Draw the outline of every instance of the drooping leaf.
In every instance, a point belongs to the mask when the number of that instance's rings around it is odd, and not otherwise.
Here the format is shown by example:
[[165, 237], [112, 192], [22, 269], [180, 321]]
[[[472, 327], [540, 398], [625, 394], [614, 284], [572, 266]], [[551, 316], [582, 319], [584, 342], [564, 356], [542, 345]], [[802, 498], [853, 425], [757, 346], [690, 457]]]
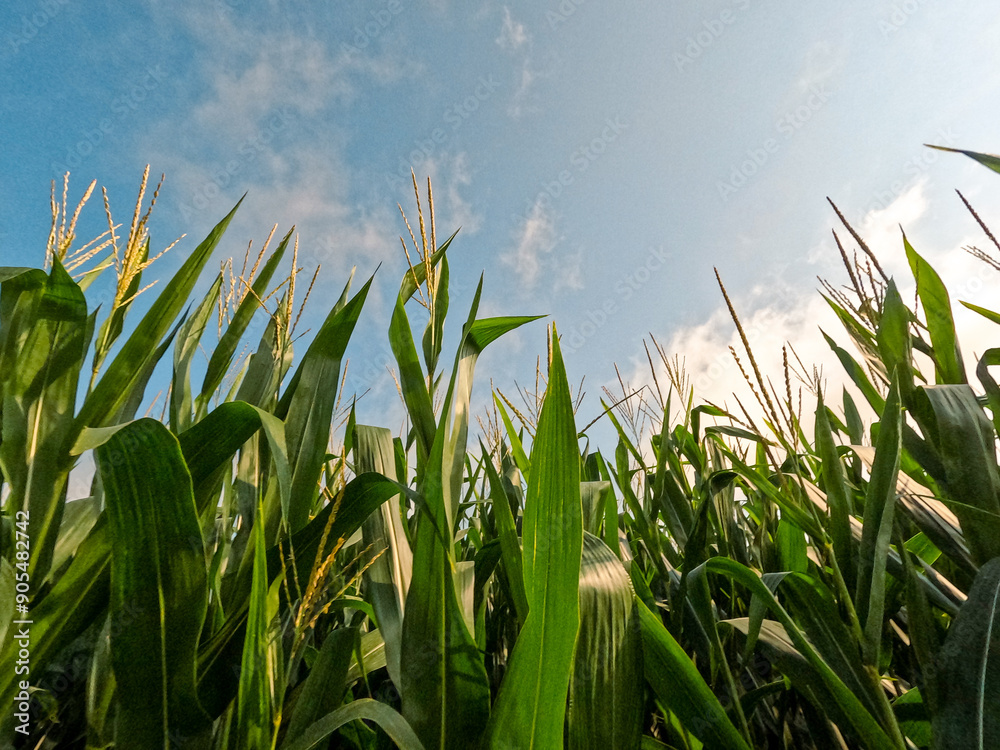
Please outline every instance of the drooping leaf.
[[12, 514], [22, 510], [27, 516], [32, 578], [39, 585], [49, 570], [62, 516], [70, 462], [67, 450], [72, 434], [77, 385], [86, 350], [87, 309], [83, 293], [56, 258], [50, 275], [42, 272], [21, 274], [3, 282], [4, 307], [10, 306], [0, 342], [0, 472], [9, 485], [10, 497], [5, 500], [5, 508]]
[[968, 748], [972, 750], [983, 750], [1000, 746], [1000, 712], [996, 709], [1000, 702], [1000, 558], [995, 558], [982, 567], [974, 582], [968, 599], [951, 625], [939, 657], [939, 677], [941, 685], [947, 687], [940, 693], [938, 710], [933, 718], [934, 748]]
[[917, 390], [916, 398], [924, 415], [923, 426], [928, 434], [928, 440], [941, 460], [945, 474], [945, 493], [953, 501], [952, 509], [959, 520], [974, 561], [980, 566], [1000, 554], [1000, 474], [994, 445], [996, 437], [991, 423], [978, 403], [974, 391], [967, 385], [926, 386]]
[[639, 615], [629, 576], [615, 554], [597, 537], [585, 532], [580, 577], [580, 628], [570, 685], [568, 716], [568, 748], [602, 750], [609, 748], [634, 748], [640, 740], [643, 706], [643, 669]]
[[285, 738], [286, 745], [300, 738], [310, 726], [338, 708], [343, 701], [352, 653], [359, 639], [358, 629], [354, 628], [337, 628], [327, 635], [304, 683], [301, 693], [296, 701], [288, 731]]
[[374, 722], [381, 727], [400, 750], [424, 750], [424, 746], [404, 719], [389, 706], [371, 699], [364, 698], [353, 701], [329, 714], [312, 725], [296, 740], [281, 746], [281, 750], [311, 750], [322, 744], [336, 730], [348, 723], [357, 720], [366, 720]]
[[118, 687], [116, 746], [141, 748], [168, 747], [170, 731], [190, 732], [208, 724], [209, 718], [199, 705], [196, 684], [196, 659], [198, 642], [207, 606], [207, 575], [203, 543], [194, 502], [191, 479], [176, 438], [156, 420], [140, 419], [119, 431], [94, 452], [106, 496], [111, 557], [111, 659]]

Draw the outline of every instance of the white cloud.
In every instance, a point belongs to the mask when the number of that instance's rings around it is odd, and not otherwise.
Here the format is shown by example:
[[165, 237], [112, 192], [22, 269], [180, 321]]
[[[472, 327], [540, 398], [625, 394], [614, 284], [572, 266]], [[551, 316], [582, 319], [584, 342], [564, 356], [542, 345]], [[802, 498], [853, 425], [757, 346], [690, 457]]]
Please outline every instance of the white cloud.
[[[847, 387], [864, 415], [867, 411], [864, 400], [857, 392], [818, 329], [829, 335], [858, 359], [858, 355], [835, 314], [816, 288], [794, 286], [777, 270], [742, 296], [730, 293], [764, 380], [771, 383], [784, 403], [785, 393], [782, 346], [789, 342], [811, 375], [814, 365], [821, 373], [824, 393], [829, 403], [839, 410], [843, 388]], [[669, 356], [680, 355], [695, 392], [696, 404], [707, 400], [729, 408], [734, 413], [742, 417], [736, 397], [758, 421], [762, 413], [728, 347], [734, 347], [746, 372], [753, 379], [751, 364], [720, 293], [718, 309], [704, 322], [680, 328], [668, 336], [656, 337]], [[886, 273], [897, 278], [903, 298], [912, 305], [913, 284], [902, 248], [900, 224], [912, 239], [928, 209], [926, 178], [920, 178], [883, 209], [869, 212], [854, 227], [877, 256]], [[828, 231], [830, 225], [824, 228], [829, 238], [809, 254], [809, 262], [818, 266], [817, 273], [829, 279], [835, 288], [847, 277]], [[963, 270], [967, 289], [978, 288], [980, 282], [970, 281], [983, 273], [971, 266], [978, 262], [957, 248], [936, 260], [926, 256], [937, 268], [941, 265]], [[798, 389], [802, 386], [803, 422], [809, 435], [816, 402], [793, 373], [791, 382], [794, 400], [798, 400]], [[653, 384], [644, 352], [633, 359], [629, 378], [634, 387]], [[835, 227], [850, 256], [854, 241], [839, 224]], [[667, 381], [665, 371], [657, 374], [662, 388]], [[789, 351], [789, 362], [795, 364], [794, 356]]]
[[509, 7], [505, 6], [503, 10], [503, 22], [499, 36], [495, 40], [496, 44], [502, 49], [511, 54], [524, 50], [520, 60], [520, 69], [517, 75], [517, 84], [508, 107], [508, 113], [511, 117], [518, 118], [527, 112], [535, 110], [530, 103], [530, 96], [533, 85], [538, 78], [538, 74], [533, 65], [530, 51], [532, 38], [523, 24], [513, 19]]
[[513, 20], [509, 7], [504, 6], [504, 18], [500, 33], [495, 41], [502, 49], [509, 50], [516, 50], [528, 43], [529, 39], [528, 35], [523, 24]]
[[528, 215], [522, 222], [516, 233], [516, 246], [501, 258], [504, 263], [513, 268], [522, 286], [533, 287], [538, 281], [542, 267], [542, 257], [551, 252], [559, 240], [555, 219], [545, 200], [537, 199]]
[[[461, 227], [460, 237], [477, 232], [482, 225], [482, 216], [476, 211], [466, 195], [473, 182], [473, 170], [469, 156], [465, 151], [452, 155], [446, 151], [442, 151], [434, 156], [426, 159], [421, 166], [417, 179], [422, 195], [426, 192], [426, 180], [430, 179], [434, 190], [435, 202], [435, 223], [438, 230], [438, 238], [439, 242]], [[406, 190], [404, 200], [409, 201], [413, 199], [412, 186]], [[407, 203], [403, 203], [404, 210], [408, 210]], [[441, 185], [445, 186], [443, 193]]]
[[578, 245], [573, 252], [568, 252], [561, 255], [554, 282], [553, 291], [558, 291], [565, 288], [575, 291], [582, 291], [585, 287], [583, 280], [582, 265], [584, 250], [583, 245]]

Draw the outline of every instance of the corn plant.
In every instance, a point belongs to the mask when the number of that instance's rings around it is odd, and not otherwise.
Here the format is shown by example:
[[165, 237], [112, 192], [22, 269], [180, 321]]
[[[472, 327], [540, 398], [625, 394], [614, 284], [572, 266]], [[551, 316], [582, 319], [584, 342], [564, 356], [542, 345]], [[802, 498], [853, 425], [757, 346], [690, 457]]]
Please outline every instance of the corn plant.
[[[733, 350], [758, 409], [733, 411], [697, 401], [681, 365], [652, 340], [653, 389], [608, 394], [600, 406], [619, 438], [607, 454], [591, 448], [576, 413], [555, 324], [524, 414], [497, 388], [481, 440], [470, 447], [470, 403], [477, 360], [484, 348], [537, 317], [478, 318], [481, 278], [448, 369], [444, 355], [453, 235], [438, 245], [429, 182], [426, 213], [414, 178], [418, 223], [402, 243], [408, 261], [387, 330], [408, 422], [402, 435], [363, 422], [364, 406], [342, 394], [345, 353], [372, 281], [352, 295], [350, 279], [301, 356], [295, 357], [298, 260], [293, 231], [247, 255], [238, 274], [228, 261], [201, 298], [190, 299], [238, 204], [154, 294], [147, 280], [157, 253], [150, 239], [146, 170], [127, 236], [113, 221], [107, 194], [108, 233], [77, 249], [74, 227], [93, 185], [75, 210], [56, 200], [44, 268], [0, 268], [0, 608], [0, 698], [16, 711], [2, 717], [4, 736], [25, 747], [384, 748], [990, 748], [1000, 743], [996, 614], [1000, 583], [1000, 471], [996, 456], [1000, 388], [989, 371], [1000, 349], [988, 349], [977, 362], [975, 391], [965, 370], [947, 289], [930, 264], [902, 237], [919, 304], [910, 309], [865, 242], [833, 206], [858, 249], [850, 255], [835, 233], [850, 283], [823, 289], [857, 354], [823, 333], [865, 403], [826, 391], [818, 374], [802, 378], [815, 415], [807, 432], [786, 350], [783, 394], [761, 373], [730, 297], [718, 279], [745, 351]], [[91, 309], [86, 292], [97, 278], [115, 274], [109, 309]], [[95, 466], [83, 498], [72, 496], [70, 472], [84, 470], [89, 455]], [[170, 383], [156, 419], [147, 389], [165, 369]], [[140, 293], [156, 297], [137, 322], [131, 304]], [[962, 152], [999, 172], [998, 157]], [[207, 361], [200, 384], [193, 383], [201, 350]], [[962, 303], [996, 323], [1000, 313]], [[26, 650], [31, 679], [20, 682]]]

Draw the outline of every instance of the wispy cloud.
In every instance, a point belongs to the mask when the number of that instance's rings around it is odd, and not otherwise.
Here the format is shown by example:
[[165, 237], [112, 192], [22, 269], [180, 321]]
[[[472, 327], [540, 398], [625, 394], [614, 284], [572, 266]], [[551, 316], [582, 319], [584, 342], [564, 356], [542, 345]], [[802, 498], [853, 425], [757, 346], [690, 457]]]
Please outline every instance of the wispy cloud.
[[560, 239], [557, 230], [555, 218], [545, 200], [536, 200], [530, 212], [522, 221], [516, 232], [516, 243], [513, 249], [503, 256], [502, 260], [507, 265], [512, 267], [522, 286], [531, 288], [538, 282], [542, 266], [542, 258], [551, 252]]
[[495, 41], [498, 46], [509, 54], [519, 56], [520, 65], [517, 75], [517, 82], [508, 107], [508, 114], [517, 119], [529, 111], [533, 111], [531, 104], [531, 91], [538, 75], [533, 65], [531, 56], [532, 38], [524, 24], [514, 19], [508, 6], [503, 7], [503, 19], [500, 31]]
[[508, 50], [516, 50], [525, 45], [529, 40], [526, 30], [523, 24], [513, 19], [509, 8], [505, 6], [503, 10], [504, 14], [503, 22], [499, 36], [495, 40], [498, 45], [503, 49]]

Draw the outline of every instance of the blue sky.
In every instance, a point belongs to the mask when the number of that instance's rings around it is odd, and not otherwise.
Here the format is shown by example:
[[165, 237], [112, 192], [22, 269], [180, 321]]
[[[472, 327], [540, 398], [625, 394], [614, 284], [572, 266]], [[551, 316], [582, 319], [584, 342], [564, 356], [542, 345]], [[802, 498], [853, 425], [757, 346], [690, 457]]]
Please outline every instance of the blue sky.
[[[480, 273], [485, 273], [483, 314], [550, 314], [562, 333], [571, 383], [586, 375], [582, 425], [599, 413], [600, 387], [615, 380], [614, 363], [634, 384], [648, 383], [642, 339], [652, 333], [669, 352], [683, 356], [700, 395], [722, 400], [742, 383], [725, 350], [733, 335], [712, 270], [717, 266], [756, 341], [765, 368], [776, 375], [782, 341], [791, 340], [805, 361], [830, 362], [816, 325], [826, 323], [816, 275], [843, 280], [830, 232], [836, 222], [827, 195], [869, 236], [888, 269], [905, 272], [898, 223], [965, 299], [989, 306], [991, 279], [960, 248], [985, 242], [952, 190], [960, 188], [988, 221], [1000, 195], [1000, 179], [963, 157], [928, 151], [925, 142], [989, 151], [1000, 150], [997, 97], [1000, 81], [999, 19], [989, 3], [918, 0], [829, 4], [757, 1], [600, 3], [594, 0], [459, 3], [448, 0], [321, 3], [224, 0], [131, 3], [10, 0], [1, 11], [0, 265], [41, 264], [49, 225], [48, 184], [70, 170], [72, 199], [93, 179], [107, 188], [119, 221], [128, 217], [144, 165], [167, 175], [151, 228], [154, 248], [188, 236], [156, 265], [161, 276], [169, 273], [245, 191], [247, 200], [217, 255], [242, 257], [248, 241], [297, 225], [303, 267], [323, 266], [306, 325], [317, 322], [355, 265], [361, 281], [381, 267], [352, 346], [350, 390], [371, 390], [359, 419], [392, 425], [401, 413], [390, 376], [386, 336], [390, 304], [405, 266], [397, 237], [405, 230], [395, 204], [415, 214], [408, 169], [434, 180], [439, 237], [463, 227], [451, 253], [455, 324], [463, 317]], [[544, 323], [536, 323], [493, 345], [478, 367], [477, 404], [487, 395], [489, 378], [511, 393], [514, 381], [533, 386], [535, 359], [545, 351]], [[103, 212], [96, 198], [81, 222], [81, 239], [102, 232]], [[975, 343], [990, 330], [970, 320]]]

